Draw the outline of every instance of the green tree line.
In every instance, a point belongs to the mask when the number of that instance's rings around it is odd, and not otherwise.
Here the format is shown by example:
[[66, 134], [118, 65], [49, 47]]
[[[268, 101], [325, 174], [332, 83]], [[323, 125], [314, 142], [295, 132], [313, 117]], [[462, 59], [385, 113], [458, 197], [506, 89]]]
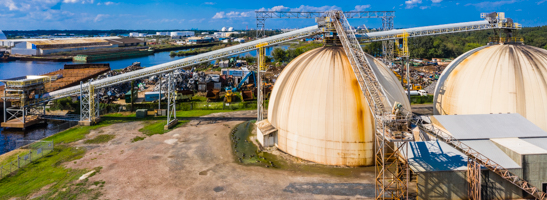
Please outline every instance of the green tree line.
[[290, 48], [286, 50], [279, 48], [275, 48], [272, 52], [271, 54], [275, 62], [289, 62], [292, 60], [305, 52], [315, 48], [323, 46], [324, 45], [320, 42], [312, 42], [301, 45], [297, 45], [299, 46], [295, 48]]

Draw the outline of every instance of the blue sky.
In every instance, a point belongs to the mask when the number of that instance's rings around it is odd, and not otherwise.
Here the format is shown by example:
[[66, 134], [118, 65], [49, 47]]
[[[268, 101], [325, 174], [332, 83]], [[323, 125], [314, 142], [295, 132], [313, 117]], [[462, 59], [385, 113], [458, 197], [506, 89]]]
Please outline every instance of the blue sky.
[[[332, 9], [376, 11], [381, 10], [391, 10], [396, 11], [395, 28], [401, 28], [480, 20], [480, 12], [506, 12], [506, 17], [512, 18], [525, 26], [547, 25], [547, 18], [543, 17], [547, 8], [547, 0], [505, 0], [501, 1], [443, 0], [401, 0], [393, 1], [371, 0], [339, 1], [311, 0], [289, 1], [284, 0], [270, 1], [240, 0], [224, 1], [139, 0], [0, 0], [0, 30], [69, 29], [180, 29], [218, 29], [231, 26], [237, 29], [256, 28], [254, 10], [323, 11]], [[315, 24], [313, 19], [268, 19], [266, 23], [267, 28], [297, 28]], [[365, 24], [370, 28], [381, 27], [381, 19], [354, 19], [349, 22], [355, 26]]]

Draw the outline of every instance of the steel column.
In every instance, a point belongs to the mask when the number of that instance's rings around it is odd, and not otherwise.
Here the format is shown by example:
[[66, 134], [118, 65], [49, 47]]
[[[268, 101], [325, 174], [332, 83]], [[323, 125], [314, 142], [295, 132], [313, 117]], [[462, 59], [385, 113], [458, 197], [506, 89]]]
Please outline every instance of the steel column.
[[258, 59], [257, 80], [257, 122], [264, 120], [264, 107], [263, 109], [264, 99], [263, 89], [262, 74], [264, 71], [265, 73], [267, 69], [265, 61], [265, 46], [268, 44], [259, 44], [258, 53]]
[[167, 104], [168, 102], [167, 111], [167, 126], [169, 126], [173, 124], [171, 123], [176, 123], [176, 94], [175, 81], [173, 77], [173, 72], [170, 72], [169, 75], [168, 79], [168, 83]]
[[[393, 62], [393, 50], [394, 42], [393, 40], [390, 40], [386, 41], [382, 41], [382, 45], [384, 61], [388, 66], [391, 66]], [[385, 31], [392, 30], [394, 25], [393, 24], [393, 17], [391, 16], [384, 16], [386, 17], [382, 17], [382, 31]]]

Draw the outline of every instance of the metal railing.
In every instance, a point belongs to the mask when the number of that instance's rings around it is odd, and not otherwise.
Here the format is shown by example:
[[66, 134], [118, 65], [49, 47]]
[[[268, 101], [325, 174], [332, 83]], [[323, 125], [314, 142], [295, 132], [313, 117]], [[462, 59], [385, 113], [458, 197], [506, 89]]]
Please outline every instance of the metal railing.
[[25, 151], [19, 155], [17, 155], [17, 158], [13, 160], [8, 160], [9, 162], [0, 165], [0, 179], [1, 179], [8, 175], [13, 173], [34, 161], [44, 156], [53, 151], [54, 145], [53, 141], [37, 141], [27, 145], [21, 148], [29, 151]]

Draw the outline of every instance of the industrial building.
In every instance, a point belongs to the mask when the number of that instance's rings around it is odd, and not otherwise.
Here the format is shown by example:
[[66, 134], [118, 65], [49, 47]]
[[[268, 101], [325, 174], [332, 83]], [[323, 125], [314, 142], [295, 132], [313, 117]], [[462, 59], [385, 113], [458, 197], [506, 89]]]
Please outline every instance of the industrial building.
[[159, 36], [168, 36], [171, 34], [168, 32], [156, 32], [156, 35]]
[[192, 44], [196, 44], [207, 43], [214, 42], [214, 39], [210, 37], [190, 37], [187, 39], [187, 43]]
[[122, 38], [118, 39], [105, 39], [112, 45], [116, 45], [119, 47], [124, 47], [137, 46], [141, 45], [142, 46], [146, 46], [147, 43], [144, 41], [140, 39], [134, 38]]
[[174, 32], [170, 32], [170, 35], [172, 39], [180, 39], [184, 37], [191, 37], [195, 35], [195, 32], [191, 31], [178, 31]]
[[[532, 185], [541, 187], [544, 192], [547, 188], [547, 139], [547, 132], [535, 125], [519, 114], [488, 114], [484, 115], [439, 115], [431, 116], [432, 125], [436, 128], [444, 130], [459, 141], [479, 152], [493, 161], [528, 181]], [[416, 179], [417, 199], [468, 199], [468, 174], [468, 156], [442, 141], [436, 140], [430, 141], [418, 141], [409, 143], [409, 165]], [[526, 193], [514, 185], [504, 180], [498, 175], [487, 169], [482, 168], [479, 180], [481, 193], [484, 199], [520, 199], [529, 197]]]
[[21, 42], [16, 44], [14, 48], [10, 49], [12, 54], [28, 55], [46, 55], [54, 53], [63, 52], [82, 50], [113, 48], [118, 47], [117, 45], [113, 45], [104, 39], [92, 38], [86, 39], [77, 39], [55, 40], [41, 40]]
[[465, 53], [454, 60], [443, 72], [440, 77], [435, 90], [434, 105], [434, 114], [447, 115], [507, 113], [518, 113], [525, 117], [536, 125], [547, 131], [547, 50], [520, 44], [501, 44], [499, 45], [489, 45], [477, 48]]

